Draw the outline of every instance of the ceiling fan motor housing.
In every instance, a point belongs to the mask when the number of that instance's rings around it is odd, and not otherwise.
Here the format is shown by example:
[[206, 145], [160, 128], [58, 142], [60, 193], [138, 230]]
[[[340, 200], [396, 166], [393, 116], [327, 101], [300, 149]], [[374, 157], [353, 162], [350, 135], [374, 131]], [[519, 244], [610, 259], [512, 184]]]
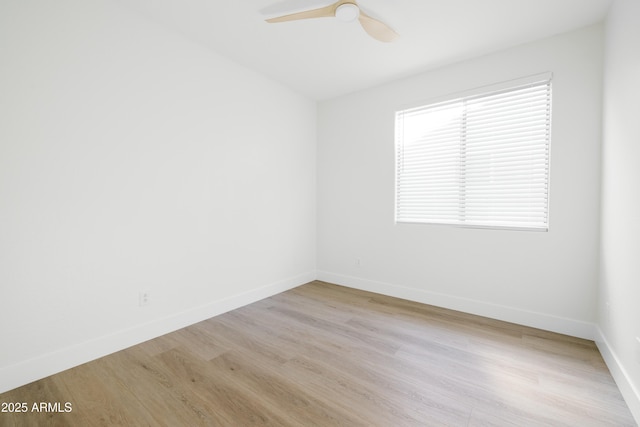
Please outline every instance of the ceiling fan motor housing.
[[343, 22], [352, 22], [359, 18], [360, 12], [359, 7], [355, 4], [351, 3], [345, 3], [340, 5], [336, 8], [335, 15], [337, 19]]

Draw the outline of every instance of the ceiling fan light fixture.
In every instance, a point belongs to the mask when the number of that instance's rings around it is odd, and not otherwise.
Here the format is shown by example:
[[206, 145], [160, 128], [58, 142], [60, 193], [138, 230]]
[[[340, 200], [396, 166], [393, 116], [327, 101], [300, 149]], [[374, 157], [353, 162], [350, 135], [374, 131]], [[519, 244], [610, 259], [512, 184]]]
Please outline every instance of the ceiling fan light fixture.
[[342, 22], [352, 22], [359, 18], [360, 12], [359, 7], [355, 4], [350, 3], [346, 3], [337, 7], [335, 14], [336, 18]]

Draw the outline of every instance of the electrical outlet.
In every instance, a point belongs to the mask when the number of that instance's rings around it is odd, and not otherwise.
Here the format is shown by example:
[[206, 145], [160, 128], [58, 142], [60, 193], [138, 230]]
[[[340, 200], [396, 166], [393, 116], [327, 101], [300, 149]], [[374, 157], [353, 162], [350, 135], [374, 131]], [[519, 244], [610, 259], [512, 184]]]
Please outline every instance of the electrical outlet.
[[150, 300], [151, 298], [149, 289], [144, 291], [140, 291], [139, 294], [139, 306], [146, 306], [150, 304]]
[[358, 267], [362, 266], [361, 265], [361, 260], [360, 258], [356, 258], [355, 261], [355, 265]]

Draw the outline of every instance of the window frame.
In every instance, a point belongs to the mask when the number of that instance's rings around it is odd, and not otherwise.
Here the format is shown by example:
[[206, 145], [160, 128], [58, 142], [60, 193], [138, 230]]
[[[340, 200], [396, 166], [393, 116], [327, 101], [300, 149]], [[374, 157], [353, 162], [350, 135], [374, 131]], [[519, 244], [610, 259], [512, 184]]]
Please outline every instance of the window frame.
[[[454, 227], [543, 232], [548, 232], [550, 225], [550, 203], [552, 120], [552, 84], [553, 76], [552, 72], [546, 72], [487, 86], [480, 87], [462, 92], [447, 95], [401, 108], [395, 111], [394, 132], [395, 183], [394, 188], [394, 224], [445, 225]], [[401, 174], [400, 169], [400, 151], [403, 146], [404, 142], [399, 140], [398, 123], [400, 115], [454, 103], [480, 99], [501, 93], [515, 92], [527, 87], [534, 87], [542, 85], [548, 86], [548, 90], [546, 108], [548, 112], [546, 123], [546, 138], [544, 145], [546, 156], [545, 160], [546, 172], [544, 184], [546, 192], [544, 211], [544, 221], [536, 225], [527, 226], [504, 223], [482, 223], [478, 221], [469, 223], [465, 217], [457, 221], [446, 218], [441, 219], [433, 218], [428, 218], [423, 221], [413, 221], [399, 219], [400, 205], [401, 201], [399, 195]], [[456, 209], [460, 212], [466, 201], [462, 203], [459, 195]], [[465, 146], [465, 138], [461, 137], [458, 142], [458, 146]], [[466, 177], [466, 172], [458, 172], [459, 177]], [[464, 188], [468, 188], [465, 183]]]

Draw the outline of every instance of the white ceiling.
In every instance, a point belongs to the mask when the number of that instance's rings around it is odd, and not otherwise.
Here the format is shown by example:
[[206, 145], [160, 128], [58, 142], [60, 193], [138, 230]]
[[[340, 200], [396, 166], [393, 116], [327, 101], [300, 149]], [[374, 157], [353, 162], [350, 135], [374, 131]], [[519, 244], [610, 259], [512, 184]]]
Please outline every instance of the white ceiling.
[[148, 18], [182, 33], [186, 36], [237, 62], [262, 73], [313, 99], [326, 99], [373, 86], [451, 63], [600, 22], [606, 14], [612, 0], [359, 0], [359, 4], [367, 13], [384, 21], [400, 34], [400, 39], [392, 44], [381, 43], [369, 37], [356, 22], [347, 24], [328, 18], [273, 24], [265, 23], [264, 19], [288, 10], [295, 11], [331, 4], [330, 0], [120, 0], [120, 4], [137, 11]]

